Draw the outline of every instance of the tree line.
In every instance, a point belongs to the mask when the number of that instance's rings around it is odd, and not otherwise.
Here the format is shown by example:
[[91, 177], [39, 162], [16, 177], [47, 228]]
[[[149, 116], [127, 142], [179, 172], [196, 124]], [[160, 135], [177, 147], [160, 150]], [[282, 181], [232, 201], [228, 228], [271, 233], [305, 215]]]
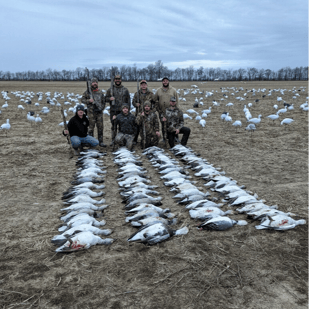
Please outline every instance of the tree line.
[[[205, 68], [201, 66], [197, 70], [192, 66], [185, 68], [176, 68], [174, 71], [167, 68], [160, 59], [154, 64], [150, 64], [144, 68], [137, 68], [136, 63], [132, 66], [123, 65], [119, 67], [115, 66], [89, 70], [90, 78], [95, 76], [101, 81], [107, 81], [118, 72], [121, 74], [124, 81], [134, 81], [138, 79], [145, 79], [148, 81], [156, 81], [161, 79], [165, 76], [168, 76], [170, 80], [179, 81], [215, 81], [219, 80], [226, 81], [260, 81], [267, 80], [271, 81], [294, 80], [308, 80], [308, 67], [295, 67], [297, 68], [284, 67], [277, 71], [266, 69], [246, 68], [248, 69], [241, 68], [237, 69]], [[26, 71], [13, 73], [9, 71], [4, 72], [0, 70], [0, 80], [31, 81], [85, 81], [87, 77], [85, 68], [78, 67], [74, 70], [56, 70], [48, 69], [44, 71]]]

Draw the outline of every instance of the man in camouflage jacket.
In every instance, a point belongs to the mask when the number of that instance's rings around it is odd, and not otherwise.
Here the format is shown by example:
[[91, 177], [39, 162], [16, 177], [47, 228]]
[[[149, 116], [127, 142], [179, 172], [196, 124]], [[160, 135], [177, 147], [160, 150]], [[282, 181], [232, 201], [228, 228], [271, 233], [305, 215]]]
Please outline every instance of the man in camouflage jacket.
[[97, 130], [99, 143], [99, 146], [106, 147], [106, 146], [103, 142], [103, 111], [105, 107], [105, 98], [102, 92], [98, 87], [98, 78], [92, 78], [91, 83], [91, 93], [93, 98], [92, 100], [88, 89], [84, 92], [82, 97], [81, 102], [87, 105], [87, 114], [89, 121], [89, 126], [88, 135], [93, 136], [94, 127], [97, 126]]
[[116, 74], [114, 78], [114, 83], [113, 87], [108, 89], [106, 95], [106, 102], [110, 104], [110, 118], [112, 126], [111, 129], [111, 135], [112, 139], [111, 146], [113, 145], [115, 137], [115, 131], [113, 117], [115, 114], [116, 116], [122, 112], [122, 104], [127, 104], [130, 110], [130, 94], [127, 88], [125, 88], [122, 84], [121, 76], [120, 74]]
[[147, 100], [144, 104], [143, 112], [139, 113], [136, 119], [136, 123], [141, 127], [144, 121], [146, 140], [144, 136], [143, 131], [141, 128], [142, 146], [144, 143], [142, 142], [145, 142], [145, 148], [158, 145], [160, 135], [159, 128], [159, 122], [157, 114], [153, 111], [151, 109], [151, 102]]
[[180, 133], [183, 134], [183, 135], [181, 142], [182, 146], [186, 146], [190, 133], [190, 128], [184, 127], [184, 122], [183, 113], [176, 105], [176, 98], [171, 96], [170, 101], [170, 107], [165, 110], [165, 115], [163, 115], [162, 120], [165, 124], [166, 122], [167, 137], [170, 147], [172, 148], [174, 147], [175, 139], [175, 135]]
[[158, 112], [161, 123], [161, 125], [163, 141], [166, 142], [166, 133], [165, 124], [166, 123], [162, 122], [162, 117], [165, 113], [166, 108], [169, 108], [170, 104], [170, 98], [175, 96], [176, 100], [176, 104], [177, 108], [179, 106], [178, 101], [178, 94], [175, 88], [171, 87], [169, 83], [169, 78], [165, 76], [162, 80], [162, 87], [158, 88], [154, 96], [155, 106], [156, 111]]
[[[135, 116], [137, 116], [140, 112], [144, 110], [144, 103], [148, 100], [151, 104], [151, 110], [155, 112], [155, 103], [153, 99], [154, 95], [148, 88], [147, 81], [145, 80], [141, 80], [140, 83], [140, 87], [139, 91], [135, 93], [133, 99], [132, 103], [135, 108], [136, 108]], [[137, 131], [137, 133], [134, 139], [134, 143], [137, 143], [139, 132], [140, 134], [140, 126], [138, 126]]]
[[[123, 104], [122, 107], [122, 112], [116, 116], [117, 115], [114, 115], [112, 120], [114, 121], [115, 129], [115, 143], [121, 146], [126, 145], [126, 147], [130, 150], [132, 150], [133, 146], [133, 140], [136, 133], [137, 128], [136, 123], [136, 117], [132, 114], [129, 111], [129, 107], [127, 104]], [[117, 135], [117, 129], [119, 126], [119, 132]]]

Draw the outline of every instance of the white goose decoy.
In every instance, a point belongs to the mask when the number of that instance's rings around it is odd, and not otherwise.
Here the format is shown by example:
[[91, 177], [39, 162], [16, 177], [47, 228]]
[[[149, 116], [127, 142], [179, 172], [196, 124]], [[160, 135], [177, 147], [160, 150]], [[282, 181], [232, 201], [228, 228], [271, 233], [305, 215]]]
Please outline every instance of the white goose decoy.
[[18, 105], [18, 109], [20, 110], [24, 110], [25, 109], [22, 105]]
[[200, 114], [193, 109], [188, 109], [187, 112], [191, 114], [191, 113], [195, 113], [196, 115]]
[[211, 105], [208, 109], [202, 111], [204, 112], [202, 113], [209, 114], [211, 113], [211, 107], [212, 109]]
[[280, 117], [279, 116], [278, 114], [273, 114], [266, 117], [268, 118], [272, 120], [273, 120], [273, 122]]
[[255, 131], [256, 129], [255, 124], [251, 123], [244, 129], [246, 130], [251, 132], [251, 133]]
[[241, 127], [242, 125], [241, 121], [239, 120], [237, 120], [231, 125], [235, 126], [237, 132], [237, 127]]
[[8, 103], [6, 101], [5, 104], [2, 105], [2, 109], [3, 107], [4, 109], [8, 107]]
[[257, 123], [258, 125], [261, 121], [261, 119], [262, 115], [259, 115], [258, 118], [252, 118], [247, 121], [250, 122], [256, 125]]
[[7, 135], [8, 130], [12, 129], [11, 128], [11, 126], [9, 122], [9, 120], [8, 118], [6, 123], [1, 125], [0, 130], [5, 130], [6, 132], [6, 137]]
[[203, 119], [202, 118], [199, 122], [200, 125], [204, 128], [206, 125], [206, 121]]
[[287, 112], [287, 107], [285, 106], [286, 107], [277, 111], [277, 115], [280, 115], [278, 114], [283, 113]]
[[35, 123], [35, 117], [30, 115], [32, 114], [29, 112], [27, 114], [27, 120], [30, 121], [31, 125], [34, 121]]
[[89, 231], [85, 231], [87, 232], [82, 232], [77, 234], [73, 237], [72, 238], [68, 238], [66, 243], [60, 247], [55, 250], [55, 252], [69, 252], [87, 249], [94, 245], [101, 244], [109, 245], [109, 244], [113, 243], [113, 239], [109, 238], [103, 239]]
[[281, 121], [281, 125], [286, 125], [284, 126], [288, 125], [294, 121], [294, 120], [290, 118], [286, 118]]
[[42, 123], [42, 119], [38, 116], [40, 115], [38, 113], [35, 119], [35, 123], [39, 124]]
[[183, 114], [183, 118], [186, 119], [192, 119], [192, 117], [187, 114]]
[[199, 116], [196, 116], [195, 120], [200, 121], [202, 119], [201, 116], [197, 115]]
[[232, 117], [228, 115], [230, 114], [228, 112], [226, 116], [224, 119], [224, 121], [229, 122], [233, 121], [232, 120]]

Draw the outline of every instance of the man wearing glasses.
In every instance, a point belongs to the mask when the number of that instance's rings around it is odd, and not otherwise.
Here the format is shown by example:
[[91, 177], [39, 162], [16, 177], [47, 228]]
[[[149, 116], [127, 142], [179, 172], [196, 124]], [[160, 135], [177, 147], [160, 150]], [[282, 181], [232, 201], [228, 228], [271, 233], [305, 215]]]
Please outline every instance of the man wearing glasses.
[[114, 83], [112, 87], [107, 90], [106, 96], [106, 100], [110, 105], [110, 120], [112, 125], [111, 130], [111, 135], [112, 141], [110, 145], [111, 146], [113, 145], [115, 137], [115, 128], [114, 123], [113, 116], [116, 116], [122, 112], [122, 105], [125, 104], [130, 108], [130, 94], [127, 88], [125, 88], [122, 84], [121, 74], [116, 74], [114, 78]]

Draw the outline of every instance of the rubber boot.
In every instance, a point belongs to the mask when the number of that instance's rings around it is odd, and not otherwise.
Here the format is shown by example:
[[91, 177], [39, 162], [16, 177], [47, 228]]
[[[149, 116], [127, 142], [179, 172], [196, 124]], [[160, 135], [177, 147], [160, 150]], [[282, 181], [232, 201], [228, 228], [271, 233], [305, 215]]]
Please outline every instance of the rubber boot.
[[110, 146], [113, 146], [114, 145], [114, 141], [115, 137], [113, 130], [111, 133], [112, 142], [111, 140]]
[[106, 144], [103, 143], [103, 135], [99, 135], [98, 139], [99, 141], [99, 146], [102, 147], [106, 147]]

